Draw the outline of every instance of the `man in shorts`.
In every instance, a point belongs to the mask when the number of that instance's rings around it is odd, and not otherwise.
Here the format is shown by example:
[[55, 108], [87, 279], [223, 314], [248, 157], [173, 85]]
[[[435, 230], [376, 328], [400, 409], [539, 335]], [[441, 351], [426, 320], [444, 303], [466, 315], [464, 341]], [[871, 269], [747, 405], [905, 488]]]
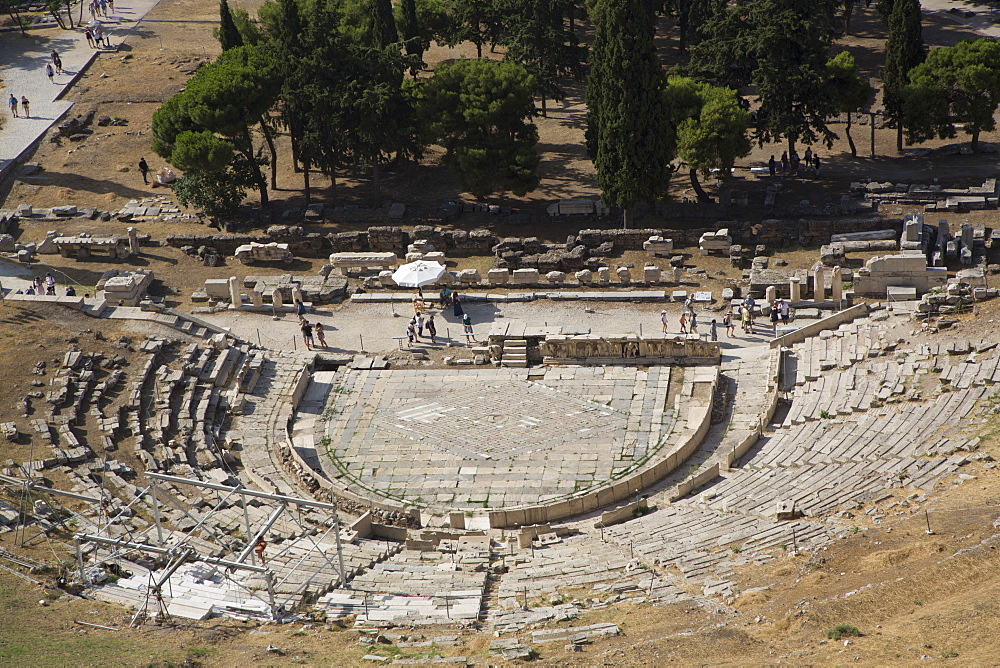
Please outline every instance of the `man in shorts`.
[[306, 320], [302, 319], [300, 328], [304, 342], [306, 346], [307, 350], [311, 350], [313, 342], [313, 325]]

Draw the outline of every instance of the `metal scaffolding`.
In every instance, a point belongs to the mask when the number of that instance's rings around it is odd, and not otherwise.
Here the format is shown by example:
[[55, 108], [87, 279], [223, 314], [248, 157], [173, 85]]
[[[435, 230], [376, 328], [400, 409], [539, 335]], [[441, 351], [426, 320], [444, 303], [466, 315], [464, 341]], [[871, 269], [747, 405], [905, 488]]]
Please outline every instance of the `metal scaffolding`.
[[[151, 527], [142, 535], [125, 540], [110, 535], [100, 526], [90, 521], [97, 531], [77, 533], [74, 538], [78, 568], [82, 583], [89, 584], [84, 557], [86, 545], [91, 544], [113, 548], [105, 560], [117, 558], [128, 552], [139, 552], [167, 559], [167, 565], [150, 583], [150, 592], [162, 603], [161, 590], [184, 563], [202, 562], [232, 571], [241, 571], [262, 575], [266, 581], [268, 596], [267, 602], [272, 619], [277, 619], [284, 605], [276, 599], [275, 589], [291, 577], [301, 565], [306, 557], [299, 559], [280, 582], [272, 568], [247, 562], [257, 544], [281, 517], [287, 516], [303, 530], [303, 535], [311, 539], [316, 552], [337, 575], [336, 586], [346, 587], [347, 578], [340, 535], [340, 523], [336, 504], [247, 489], [243, 485], [231, 486], [147, 472], [150, 486], [140, 492], [141, 497], [147, 495], [152, 507], [155, 531]], [[242, 506], [247, 541], [232, 551], [231, 558], [218, 558], [200, 554], [188, 543], [196, 531], [204, 531], [217, 538], [212, 519], [213, 515], [232, 500]], [[301, 507], [329, 512], [328, 527], [321, 540], [330, 532], [334, 533], [337, 555], [336, 564], [331, 560], [291, 509]], [[221, 498], [200, 518], [195, 518], [172, 496], [164, 485], [188, 486], [219, 492]], [[196, 523], [181, 540], [168, 545], [165, 537], [164, 524], [165, 503]], [[256, 499], [273, 508], [266, 518], [255, 527], [246, 508], [248, 499]], [[99, 499], [72, 495], [76, 499], [99, 503]], [[216, 545], [225, 546], [227, 541], [217, 540]]]

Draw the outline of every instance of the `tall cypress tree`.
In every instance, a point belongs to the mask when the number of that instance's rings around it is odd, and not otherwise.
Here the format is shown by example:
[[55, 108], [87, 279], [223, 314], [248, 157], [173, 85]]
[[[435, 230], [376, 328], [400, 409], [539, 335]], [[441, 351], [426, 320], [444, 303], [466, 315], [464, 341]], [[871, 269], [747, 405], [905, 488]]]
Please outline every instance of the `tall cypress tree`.
[[227, 0], [220, 0], [220, 25], [218, 35], [219, 40], [223, 51], [240, 46], [245, 45], [237, 27], [228, 4]]
[[417, 13], [415, 0], [401, 0], [399, 8], [400, 12], [399, 28], [401, 32], [405, 50], [408, 55], [414, 58], [414, 62], [410, 67], [411, 76], [415, 76], [417, 71], [423, 68], [422, 56], [427, 47], [421, 28]]
[[371, 6], [373, 19], [372, 26], [372, 43], [377, 48], [384, 48], [399, 41], [393, 14], [391, 0], [372, 0]]
[[666, 78], [657, 56], [653, 40], [654, 18], [648, 0], [599, 0], [595, 13], [595, 35], [591, 50], [591, 70], [586, 89], [588, 111], [586, 136], [588, 151], [594, 163], [605, 203], [624, 208], [623, 224], [628, 227], [631, 221], [633, 207], [640, 202], [654, 202], [667, 192], [671, 170], [670, 163], [676, 152], [676, 140], [661, 93]]
[[926, 53], [922, 37], [921, 12], [919, 0], [895, 0], [888, 18], [888, 38], [886, 44], [885, 66], [883, 76], [883, 100], [886, 110], [893, 119], [897, 130], [897, 151], [901, 153], [903, 149], [903, 133], [904, 129], [902, 89], [908, 84], [909, 71], [924, 61]]

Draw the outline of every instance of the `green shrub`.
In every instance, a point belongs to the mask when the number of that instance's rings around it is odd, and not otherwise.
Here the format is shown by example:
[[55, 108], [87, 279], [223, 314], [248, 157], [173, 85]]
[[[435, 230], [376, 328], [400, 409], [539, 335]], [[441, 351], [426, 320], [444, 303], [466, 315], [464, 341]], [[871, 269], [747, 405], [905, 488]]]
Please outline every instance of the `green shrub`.
[[827, 639], [839, 640], [843, 637], [848, 636], [858, 637], [862, 635], [856, 626], [842, 624], [835, 627], [827, 632]]

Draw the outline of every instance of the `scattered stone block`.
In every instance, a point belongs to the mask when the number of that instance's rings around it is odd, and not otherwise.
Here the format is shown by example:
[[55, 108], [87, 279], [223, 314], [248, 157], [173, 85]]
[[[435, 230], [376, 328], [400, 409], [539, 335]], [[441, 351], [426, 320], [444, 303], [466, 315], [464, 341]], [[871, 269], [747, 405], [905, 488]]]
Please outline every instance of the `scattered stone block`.
[[500, 285], [507, 284], [510, 280], [510, 271], [507, 269], [490, 269], [487, 273], [487, 280], [490, 285]]

